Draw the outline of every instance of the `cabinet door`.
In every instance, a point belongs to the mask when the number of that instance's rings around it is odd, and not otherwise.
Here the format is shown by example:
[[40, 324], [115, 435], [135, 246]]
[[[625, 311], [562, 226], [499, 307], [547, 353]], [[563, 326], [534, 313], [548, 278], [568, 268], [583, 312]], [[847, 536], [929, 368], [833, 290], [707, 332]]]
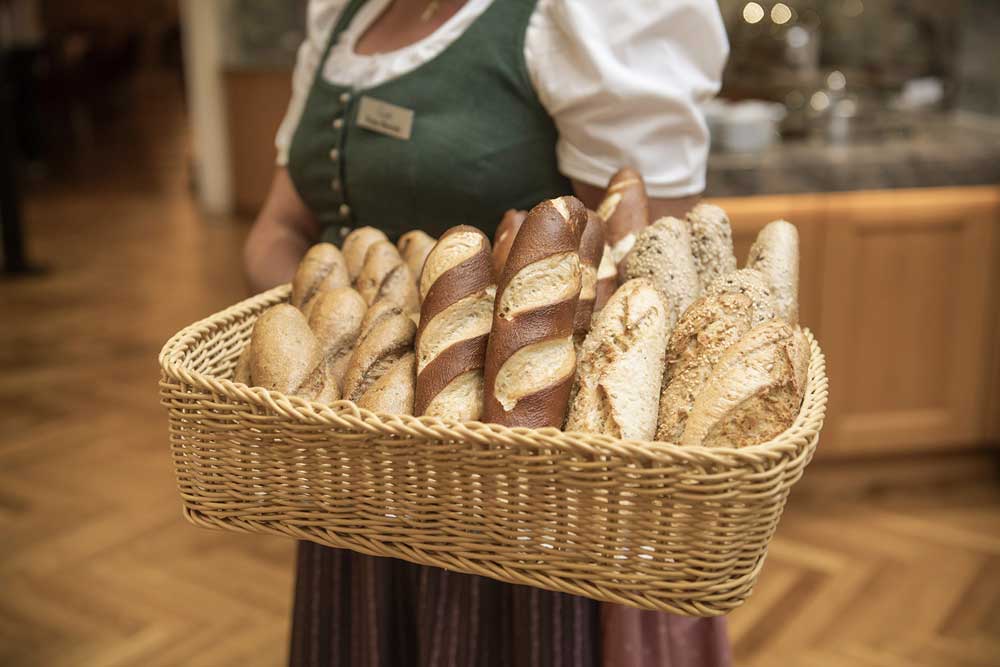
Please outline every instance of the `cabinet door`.
[[778, 219], [784, 219], [795, 224], [799, 232], [800, 244], [800, 283], [799, 288], [800, 324], [811, 329], [822, 345], [822, 335], [820, 331], [820, 302], [822, 273], [825, 197], [816, 195], [790, 195], [786, 196], [772, 196], [725, 198], [709, 200], [725, 209], [729, 215], [732, 223], [734, 246], [738, 264], [742, 268], [745, 264], [749, 249], [760, 229], [768, 223]]
[[985, 412], [990, 370], [993, 245], [1000, 190], [991, 187], [830, 195], [827, 212], [821, 318], [830, 382], [830, 408], [821, 449], [827, 454], [860, 454], [929, 449], [980, 442], [985, 436]]

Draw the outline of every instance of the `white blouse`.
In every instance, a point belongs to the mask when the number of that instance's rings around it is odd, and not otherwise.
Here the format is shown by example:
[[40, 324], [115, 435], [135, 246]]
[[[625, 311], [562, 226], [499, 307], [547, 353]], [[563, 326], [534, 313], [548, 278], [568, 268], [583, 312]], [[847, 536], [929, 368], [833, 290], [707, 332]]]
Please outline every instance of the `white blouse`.
[[[643, 173], [649, 196], [670, 198], [698, 194], [704, 189], [709, 135], [699, 106], [717, 93], [729, 47], [717, 3], [711, 0], [538, 0], [525, 35], [525, 59], [539, 100], [553, 118], [559, 134], [556, 150], [560, 171], [569, 178], [604, 188], [616, 169], [629, 164]], [[359, 10], [323, 65], [323, 78], [334, 84], [366, 89], [406, 73], [434, 58], [456, 40], [495, 0], [468, 0], [462, 8], [431, 35], [410, 46], [382, 54], [359, 55], [353, 46], [392, 0], [371, 0]], [[287, 164], [288, 150], [330, 33], [347, 0], [309, 0], [308, 35], [300, 49], [294, 74], [292, 98], [276, 139], [279, 165]]]

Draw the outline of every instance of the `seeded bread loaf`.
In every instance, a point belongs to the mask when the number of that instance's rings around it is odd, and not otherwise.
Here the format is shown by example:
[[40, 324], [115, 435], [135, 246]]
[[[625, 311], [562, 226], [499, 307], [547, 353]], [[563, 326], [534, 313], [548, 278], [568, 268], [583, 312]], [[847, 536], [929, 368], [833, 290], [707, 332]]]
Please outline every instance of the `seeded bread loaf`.
[[752, 311], [752, 327], [773, 319], [777, 316], [773, 294], [769, 288], [763, 275], [755, 269], [745, 268], [719, 277], [706, 288], [706, 294], [714, 295], [727, 294], [745, 294], [750, 300]]
[[768, 223], [759, 233], [749, 252], [747, 266], [760, 272], [764, 277], [774, 297], [775, 306], [778, 316], [793, 324], [798, 323], [799, 242], [798, 233], [795, 226], [783, 220]]
[[612, 256], [610, 247], [605, 243], [597, 272], [597, 282], [595, 294], [594, 313], [599, 312], [617, 289], [619, 284], [619, 275], [617, 267]]
[[718, 277], [735, 271], [737, 267], [733, 249], [732, 233], [729, 219], [723, 208], [707, 203], [699, 203], [686, 216], [690, 232], [692, 253], [699, 278], [700, 287], [703, 291]]
[[498, 284], [485, 365], [484, 421], [513, 426], [539, 427], [548, 426], [561, 427], [565, 419], [575, 371], [575, 355], [573, 343], [573, 323], [580, 291], [581, 271], [577, 250], [586, 219], [586, 208], [575, 197], [562, 197], [540, 203], [530, 211], [516, 237]]
[[624, 274], [626, 279], [648, 277], [660, 292], [666, 305], [673, 313], [670, 325], [671, 330], [678, 316], [699, 296], [700, 287], [696, 266], [692, 255], [688, 227], [684, 222], [672, 217], [665, 217], [646, 228], [638, 237], [635, 246], [625, 259]]

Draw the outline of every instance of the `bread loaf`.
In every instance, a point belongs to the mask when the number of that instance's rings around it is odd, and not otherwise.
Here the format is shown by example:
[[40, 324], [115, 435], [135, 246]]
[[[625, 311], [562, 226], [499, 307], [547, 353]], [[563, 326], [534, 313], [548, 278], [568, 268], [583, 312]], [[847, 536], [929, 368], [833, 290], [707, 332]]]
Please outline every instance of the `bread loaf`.
[[669, 315], [659, 293], [648, 279], [641, 278], [626, 282], [615, 293], [604, 308], [595, 316], [593, 326], [583, 344], [577, 366], [577, 386], [566, 425], [566, 431], [580, 431], [605, 434], [624, 439], [651, 440], [656, 430], [658, 398], [663, 374], [664, 356], [668, 333]]
[[250, 368], [251, 352], [251, 347], [249, 339], [238, 358], [234, 371], [233, 381], [252, 386], [252, 380]]
[[580, 343], [590, 328], [592, 315], [595, 309], [595, 304], [597, 293], [598, 271], [605, 246], [604, 237], [603, 221], [595, 212], [587, 210], [587, 220], [582, 233], [578, 252], [581, 266], [581, 289], [574, 321], [574, 334]]
[[618, 270], [611, 253], [610, 245], [605, 244], [597, 272], [597, 283], [595, 293], [594, 313], [599, 312], [604, 306], [618, 287]]
[[605, 234], [612, 251], [612, 257], [618, 266], [631, 249], [639, 234], [649, 223], [648, 199], [642, 177], [635, 169], [625, 167], [612, 176], [603, 200], [596, 213], [605, 221]]
[[649, 277], [663, 296], [666, 305], [672, 312], [671, 329], [678, 316], [699, 296], [700, 287], [697, 271], [691, 251], [689, 231], [685, 223], [673, 217], [666, 217], [659, 220], [642, 231], [638, 237], [635, 246], [625, 259], [624, 274], [626, 279]]
[[401, 312], [386, 315], [373, 324], [358, 343], [348, 363], [343, 382], [343, 398], [359, 402], [368, 390], [384, 375], [391, 370], [402, 359], [413, 352], [413, 341], [416, 330], [416, 326], [408, 316]]
[[752, 310], [752, 326], [756, 326], [776, 317], [776, 312], [773, 294], [766, 284], [766, 280], [763, 275], [754, 269], [745, 268], [719, 277], [708, 286], [705, 293], [710, 295], [733, 294], [744, 294], [750, 299]]
[[759, 233], [749, 252], [747, 266], [760, 272], [764, 277], [773, 295], [777, 316], [793, 324], [798, 323], [799, 242], [798, 233], [795, 226], [783, 220], [768, 223]]
[[318, 243], [310, 248], [301, 261], [293, 279], [290, 302], [294, 306], [306, 312], [313, 299], [325, 290], [346, 286], [350, 284], [344, 259], [339, 249], [331, 243]]
[[363, 267], [368, 249], [375, 242], [388, 240], [383, 232], [375, 228], [366, 226], [352, 230], [345, 238], [342, 245], [342, 250], [351, 284], [355, 282]]
[[741, 447], [762, 443], [777, 436], [792, 424], [800, 408], [806, 384], [809, 356], [808, 344], [801, 331], [780, 320], [772, 320], [754, 328], [723, 354], [695, 401], [680, 440], [681, 445]]
[[414, 280], [419, 279], [426, 257], [435, 244], [436, 240], [422, 230], [413, 230], [400, 236], [397, 245], [398, 251], [407, 265]]
[[573, 322], [580, 290], [580, 263], [577, 249], [586, 219], [586, 208], [575, 197], [562, 197], [540, 203], [530, 211], [515, 239], [497, 287], [491, 334], [488, 342], [485, 369], [484, 421], [525, 427], [563, 426], [575, 370], [575, 355], [573, 343]]
[[422, 304], [420, 322], [416, 340], [416, 365], [417, 370], [415, 414], [446, 417], [464, 421], [479, 420], [482, 414], [483, 398], [483, 368], [488, 337], [491, 328], [496, 287], [494, 283], [489, 240], [480, 230], [468, 226], [456, 226], [445, 232], [426, 260], [428, 283], [421, 283], [426, 290]]
[[699, 278], [702, 291], [718, 277], [735, 271], [737, 267], [733, 249], [732, 233], [729, 218], [722, 208], [706, 203], [699, 203], [686, 216], [690, 231], [692, 253]]
[[326, 373], [340, 390], [347, 364], [356, 345], [367, 308], [363, 298], [351, 287], [342, 287], [326, 291], [316, 298], [307, 322], [317, 338]]
[[494, 238], [492, 254], [492, 264], [495, 278], [499, 279], [515, 238], [527, 214], [527, 211], [508, 209], [505, 213], [497, 228]]
[[415, 356], [413, 352], [409, 352], [390, 364], [388, 368], [360, 397], [357, 401], [358, 406], [369, 410], [392, 414], [413, 414], [413, 410], [415, 390]]
[[362, 269], [356, 280], [357, 291], [365, 300], [370, 305], [380, 300], [387, 300], [398, 304], [407, 312], [415, 312], [419, 310], [419, 299], [416, 289], [416, 284], [409, 269], [396, 248], [391, 242], [385, 240], [375, 242], [369, 246]]
[[754, 308], [749, 295], [738, 293], [706, 294], [695, 301], [683, 314], [670, 336], [666, 351], [665, 385], [659, 401], [659, 412], [656, 440], [679, 443], [694, 402], [723, 353], [747, 333], [753, 325]]
[[250, 373], [256, 386], [292, 395], [303, 384], [320, 360], [320, 352], [317, 340], [300, 310], [288, 304], [280, 304], [267, 309], [256, 321], [251, 338]]

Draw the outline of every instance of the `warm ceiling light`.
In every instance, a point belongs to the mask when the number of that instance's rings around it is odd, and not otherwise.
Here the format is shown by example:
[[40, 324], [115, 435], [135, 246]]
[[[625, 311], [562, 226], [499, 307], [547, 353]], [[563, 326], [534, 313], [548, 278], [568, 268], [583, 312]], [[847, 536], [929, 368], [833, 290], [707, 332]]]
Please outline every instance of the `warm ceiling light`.
[[812, 95], [810, 99], [810, 106], [816, 111], [821, 112], [826, 110], [830, 105], [830, 99], [823, 91], [818, 91]]
[[742, 16], [747, 23], [754, 24], [759, 22], [764, 18], [765, 14], [763, 7], [756, 2], [748, 2], [743, 9]]
[[843, 89], [846, 85], [846, 77], [840, 70], [834, 70], [827, 76], [827, 85], [831, 90], [838, 91]]
[[792, 17], [792, 11], [786, 4], [779, 2], [772, 7], [770, 15], [773, 22], [780, 25], [788, 22]]

